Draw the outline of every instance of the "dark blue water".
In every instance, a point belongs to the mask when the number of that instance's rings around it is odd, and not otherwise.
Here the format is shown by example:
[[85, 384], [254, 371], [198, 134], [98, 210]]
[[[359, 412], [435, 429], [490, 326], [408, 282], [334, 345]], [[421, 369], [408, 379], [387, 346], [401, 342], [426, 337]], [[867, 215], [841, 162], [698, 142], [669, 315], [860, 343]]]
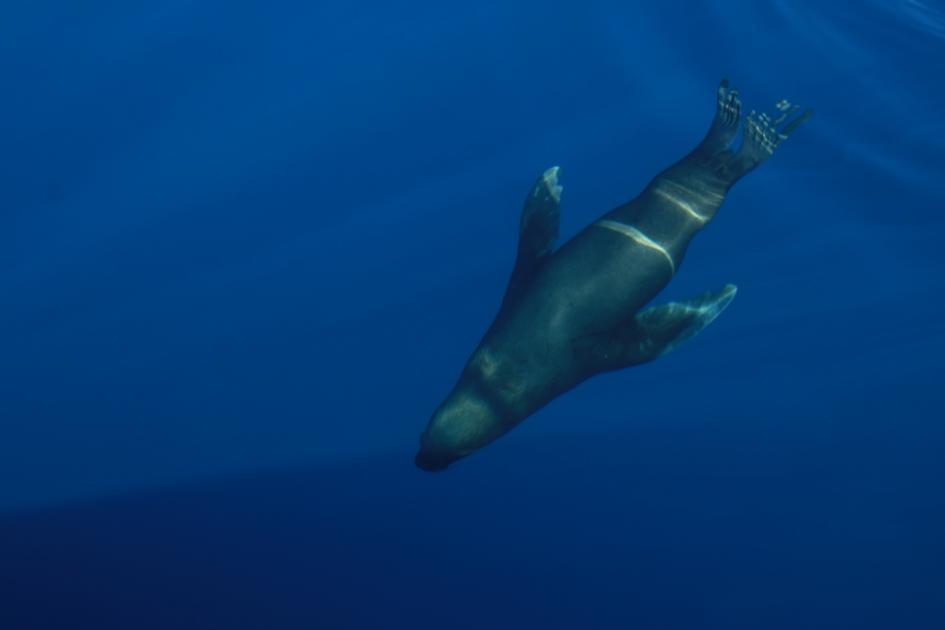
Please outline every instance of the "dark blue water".
[[[938, 1], [567, 3], [117, 2], [90, 0], [80, 3], [6, 3], [0, 9], [0, 509], [0, 628], [945, 628], [945, 371], [945, 249], [945, 4]], [[537, 174], [554, 163], [562, 165], [564, 237], [638, 192], [655, 173], [694, 146], [712, 118], [715, 85], [726, 74], [739, 86], [746, 108], [768, 109], [782, 97], [816, 108], [816, 115], [731, 193], [717, 220], [698, 237], [662, 300], [684, 298], [732, 281], [741, 289], [732, 306], [698, 338], [656, 363], [592, 380], [553, 403], [504, 439], [440, 476], [413, 468], [418, 435], [494, 314], [513, 260], [520, 203]]]

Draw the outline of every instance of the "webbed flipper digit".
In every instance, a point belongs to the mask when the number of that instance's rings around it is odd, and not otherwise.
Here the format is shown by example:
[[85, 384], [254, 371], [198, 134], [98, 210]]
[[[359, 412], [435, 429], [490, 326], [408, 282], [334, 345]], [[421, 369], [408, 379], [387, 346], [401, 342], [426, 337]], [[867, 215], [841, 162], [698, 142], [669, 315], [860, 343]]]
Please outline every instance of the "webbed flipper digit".
[[758, 166], [772, 155], [778, 146], [813, 115], [812, 108], [801, 111], [799, 106], [792, 104], [785, 99], [774, 104], [778, 114], [757, 113], [753, 111], [744, 119], [744, 134], [741, 147], [724, 168], [725, 177], [731, 184]]
[[716, 113], [711, 126], [706, 136], [695, 151], [705, 157], [710, 158], [726, 151], [737, 134], [741, 118], [741, 102], [738, 96], [738, 88], [730, 87], [728, 79], [723, 79], [717, 90], [717, 106]]

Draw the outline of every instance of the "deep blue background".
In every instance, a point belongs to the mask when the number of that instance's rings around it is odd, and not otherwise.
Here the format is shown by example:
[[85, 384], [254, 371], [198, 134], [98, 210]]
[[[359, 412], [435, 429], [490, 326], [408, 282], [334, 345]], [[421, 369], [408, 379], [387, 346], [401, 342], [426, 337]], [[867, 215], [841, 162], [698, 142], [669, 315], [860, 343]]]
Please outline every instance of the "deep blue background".
[[[0, 628], [945, 628], [945, 393], [942, 389], [945, 291], [945, 4], [937, 1], [572, 3], [186, 2], [137, 3], [90, 0], [0, 4], [0, 348]], [[537, 174], [554, 163], [562, 165], [564, 237], [630, 196], [701, 137], [713, 114], [715, 86], [722, 75], [733, 77], [748, 110], [788, 97], [818, 112], [764, 167], [736, 186], [716, 221], [698, 238], [664, 299], [684, 297], [734, 281], [740, 295], [720, 319], [685, 348], [651, 365], [593, 380], [552, 404], [506, 438], [440, 476], [413, 469], [416, 438], [494, 313], [512, 263], [520, 203]]]

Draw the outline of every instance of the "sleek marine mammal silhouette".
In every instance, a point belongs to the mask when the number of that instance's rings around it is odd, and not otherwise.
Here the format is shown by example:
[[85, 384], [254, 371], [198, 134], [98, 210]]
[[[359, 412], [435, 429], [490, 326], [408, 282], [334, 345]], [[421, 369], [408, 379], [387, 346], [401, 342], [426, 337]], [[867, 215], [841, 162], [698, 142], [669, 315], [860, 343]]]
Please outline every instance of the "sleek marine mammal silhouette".
[[753, 112], [745, 118], [743, 140], [737, 152], [730, 149], [742, 118], [738, 93], [723, 80], [717, 91], [717, 111], [707, 135], [691, 153], [656, 176], [637, 198], [607, 213], [553, 252], [559, 229], [559, 200], [558, 167], [547, 169], [527, 197], [521, 219], [517, 259], [498, 314], [467, 363], [451, 393], [435, 411], [422, 437], [415, 464], [423, 470], [440, 470], [497, 439], [560, 394], [596, 374], [644, 363], [668, 352], [706, 327], [728, 306], [737, 291], [733, 284], [684, 302], [671, 303], [640, 310], [668, 284], [681, 263], [691, 238], [713, 218], [733, 184], [769, 157], [778, 145], [813, 114], [783, 100], [776, 104], [776, 117]]

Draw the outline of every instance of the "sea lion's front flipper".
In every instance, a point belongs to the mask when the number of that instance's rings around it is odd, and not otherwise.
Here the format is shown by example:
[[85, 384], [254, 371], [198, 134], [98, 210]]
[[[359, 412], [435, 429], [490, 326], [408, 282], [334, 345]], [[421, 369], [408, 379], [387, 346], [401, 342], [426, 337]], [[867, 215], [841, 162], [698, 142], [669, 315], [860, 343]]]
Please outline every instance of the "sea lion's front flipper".
[[708, 292], [696, 298], [681, 302], [674, 302], [649, 308], [637, 314], [634, 319], [640, 335], [638, 344], [629, 347], [626, 355], [627, 365], [637, 364], [654, 359], [673, 350], [681, 344], [694, 336], [715, 320], [732, 301], [737, 291], [735, 285], [729, 284], [720, 290]]
[[632, 319], [606, 333], [589, 335], [575, 340], [574, 349], [579, 359], [590, 373], [620, 369], [650, 361], [673, 350], [681, 344], [694, 336], [715, 320], [734, 298], [737, 288], [730, 284], [720, 290], [708, 292], [696, 298], [681, 302], [674, 302], [649, 308], [640, 312]]
[[503, 303], [506, 303], [516, 296], [531, 280], [551, 252], [558, 237], [560, 218], [559, 208], [560, 196], [563, 188], [558, 182], [559, 167], [555, 166], [546, 170], [538, 179], [526, 199], [521, 217], [517, 257]]

